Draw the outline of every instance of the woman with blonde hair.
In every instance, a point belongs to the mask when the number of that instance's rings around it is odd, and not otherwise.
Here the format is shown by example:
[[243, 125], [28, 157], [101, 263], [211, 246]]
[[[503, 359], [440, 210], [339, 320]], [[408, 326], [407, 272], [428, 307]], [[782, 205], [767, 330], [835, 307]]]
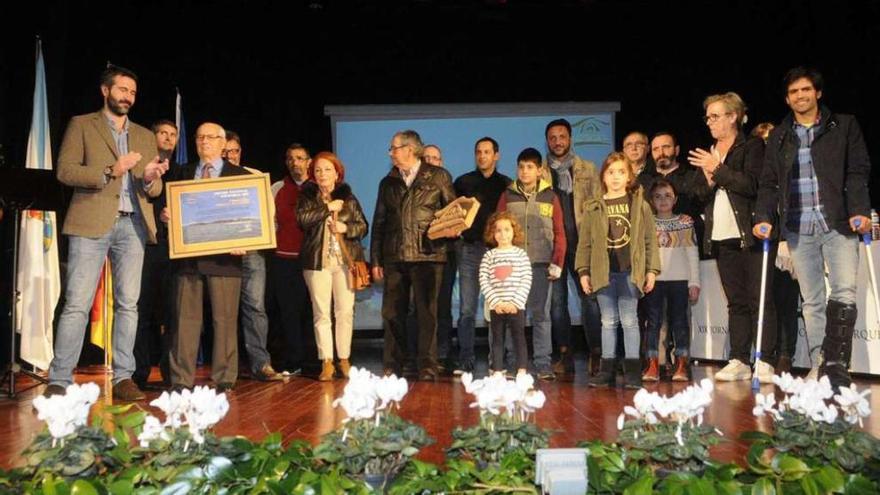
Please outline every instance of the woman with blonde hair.
[[[756, 334], [762, 262], [762, 248], [752, 234], [753, 214], [758, 182], [763, 165], [764, 141], [757, 137], [747, 137], [742, 128], [746, 120], [746, 105], [736, 92], [708, 96], [703, 103], [705, 114], [704, 120], [714, 141], [709, 150], [698, 148], [689, 152], [689, 162], [703, 171], [695, 182], [696, 193], [706, 205], [705, 214], [704, 253], [715, 253], [722, 286], [728, 301], [728, 324], [730, 343], [730, 359], [727, 365], [714, 376], [716, 380], [725, 381], [748, 380], [753, 376], [750, 364], [751, 347]], [[765, 358], [774, 360], [776, 337], [776, 315], [772, 297], [767, 297], [763, 322], [762, 353]], [[763, 360], [755, 367], [760, 383], [770, 383], [775, 368]], [[772, 288], [772, 272], [773, 262], [771, 258], [767, 275], [767, 286]], [[775, 251], [770, 254], [775, 260]]]

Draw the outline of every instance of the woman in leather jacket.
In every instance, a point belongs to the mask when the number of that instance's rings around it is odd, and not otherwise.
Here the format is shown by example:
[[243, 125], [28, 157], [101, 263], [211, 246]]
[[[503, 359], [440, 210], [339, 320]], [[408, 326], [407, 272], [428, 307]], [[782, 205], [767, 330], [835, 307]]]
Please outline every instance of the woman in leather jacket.
[[[729, 92], [724, 94], [708, 96], [704, 101], [705, 121], [715, 141], [708, 151], [698, 148], [689, 152], [689, 162], [703, 171], [695, 182], [696, 193], [705, 206], [704, 251], [715, 253], [722, 286], [728, 301], [728, 324], [730, 343], [730, 362], [714, 376], [717, 381], [749, 380], [752, 376], [750, 363], [751, 347], [756, 335], [762, 260], [762, 249], [751, 234], [758, 179], [763, 167], [764, 142], [759, 138], [747, 138], [741, 129], [745, 121], [745, 103], [736, 93]], [[761, 348], [764, 358], [775, 364], [776, 316], [772, 296], [765, 299], [765, 308]], [[754, 367], [758, 378], [762, 383], [770, 383], [775, 368], [763, 359]], [[767, 287], [772, 287], [773, 259], [768, 262]]]
[[353, 325], [355, 294], [348, 280], [349, 265], [355, 261], [364, 261], [364, 254], [360, 241], [367, 235], [368, 225], [359, 202], [347, 184], [343, 182], [345, 171], [344, 166], [337, 156], [330, 152], [321, 152], [314, 157], [309, 170], [310, 181], [304, 185], [299, 195], [297, 205], [297, 217], [304, 234], [300, 255], [305, 280], [311, 296], [314, 316], [314, 325], [319, 358], [322, 362], [322, 371], [319, 377], [320, 382], [332, 380], [336, 372], [333, 361], [334, 347], [330, 305], [332, 299], [336, 325], [335, 340], [340, 374], [347, 379], [350, 368], [350, 354]]

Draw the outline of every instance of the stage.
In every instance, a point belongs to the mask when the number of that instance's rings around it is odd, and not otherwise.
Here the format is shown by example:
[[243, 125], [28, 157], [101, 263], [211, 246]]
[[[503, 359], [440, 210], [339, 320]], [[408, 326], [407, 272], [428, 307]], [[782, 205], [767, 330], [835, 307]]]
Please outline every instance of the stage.
[[[333, 400], [342, 394], [346, 381], [317, 382], [317, 371], [293, 377], [284, 382], [260, 382], [242, 378], [229, 396], [230, 411], [214, 431], [218, 435], [242, 435], [257, 440], [274, 431], [280, 431], [285, 443], [299, 439], [316, 444], [322, 435], [338, 427], [344, 416], [344, 411], [332, 407]], [[557, 432], [551, 437], [551, 447], [570, 447], [581, 441], [594, 439], [613, 440], [617, 435], [616, 419], [624, 406], [631, 403], [635, 391], [622, 389], [596, 389], [587, 387], [584, 354], [576, 359], [576, 374], [553, 382], [536, 382], [547, 397], [546, 405], [537, 413], [537, 424]], [[442, 462], [444, 449], [451, 444], [451, 431], [456, 425], [470, 426], [477, 423], [478, 411], [468, 406], [473, 400], [456, 378], [443, 377], [436, 382], [410, 381], [410, 390], [404, 399], [400, 415], [423, 426], [437, 442], [421, 452], [417, 458], [436, 463]], [[712, 405], [704, 420], [722, 430], [726, 440], [712, 449], [713, 458], [741, 463], [749, 445], [738, 440], [740, 433], [752, 430], [767, 430], [770, 424], [767, 418], [757, 419], [752, 416], [753, 394], [748, 381], [729, 383], [717, 382]], [[7, 469], [24, 463], [20, 453], [43, 427], [32, 407], [32, 400], [46, 388], [41, 385], [21, 393], [16, 399], [1, 398], [0, 406], [0, 467]], [[366, 367], [375, 373], [381, 373], [380, 349], [373, 344], [356, 340], [353, 353], [353, 364]], [[96, 382], [105, 393], [109, 388], [110, 377], [100, 366], [76, 370], [77, 382]], [[880, 407], [880, 381], [860, 375], [855, 379], [860, 388], [868, 387], [873, 391], [869, 397], [874, 412]], [[662, 381], [645, 386], [648, 390], [670, 395], [684, 388], [686, 384]], [[711, 375], [719, 368], [719, 362], [694, 366], [694, 378], [698, 380]], [[875, 413], [865, 421], [864, 430], [880, 437], [880, 414]], [[102, 407], [113, 402], [104, 392], [91, 413], [96, 415]], [[199, 371], [198, 384], [209, 383], [210, 369], [202, 366]], [[159, 391], [147, 391], [148, 400], [140, 403], [143, 408], [158, 412], [147, 403], [159, 395]], [[25, 387], [33, 382], [28, 377], [20, 377], [18, 387]], [[477, 364], [477, 376], [486, 372], [486, 362]], [[774, 392], [774, 385], [763, 385], [761, 393]], [[159, 381], [158, 369], [154, 368], [152, 380]]]

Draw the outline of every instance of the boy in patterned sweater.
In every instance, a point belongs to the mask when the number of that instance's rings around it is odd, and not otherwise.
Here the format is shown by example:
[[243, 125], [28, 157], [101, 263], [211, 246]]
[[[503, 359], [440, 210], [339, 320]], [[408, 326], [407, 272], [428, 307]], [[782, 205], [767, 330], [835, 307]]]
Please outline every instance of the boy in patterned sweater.
[[696, 242], [693, 219], [685, 214], [674, 214], [673, 210], [677, 197], [674, 187], [667, 179], [658, 178], [649, 189], [649, 198], [655, 211], [655, 220], [662, 270], [657, 279], [654, 290], [645, 296], [648, 319], [647, 338], [647, 351], [648, 365], [642, 377], [642, 381], [659, 381], [659, 337], [665, 301], [668, 326], [674, 341], [675, 368], [672, 381], [689, 381], [688, 364], [690, 333], [688, 318], [688, 302], [696, 303], [700, 290], [698, 248]]

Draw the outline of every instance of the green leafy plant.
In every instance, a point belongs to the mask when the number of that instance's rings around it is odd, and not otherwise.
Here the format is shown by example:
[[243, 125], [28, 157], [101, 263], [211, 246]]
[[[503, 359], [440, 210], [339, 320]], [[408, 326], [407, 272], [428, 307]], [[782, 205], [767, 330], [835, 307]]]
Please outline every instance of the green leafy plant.
[[453, 442], [447, 450], [447, 456], [472, 460], [479, 466], [496, 464], [508, 454], [518, 452], [534, 458], [537, 450], [548, 446], [551, 432], [541, 428], [531, 421], [535, 412], [543, 406], [545, 399], [543, 392], [533, 390], [534, 380], [530, 374], [519, 374], [515, 380], [508, 380], [500, 372], [484, 379], [474, 381], [471, 373], [465, 373], [461, 378], [467, 392], [473, 394], [478, 400], [470, 406], [480, 408], [480, 421], [478, 425], [465, 429], [457, 427], [452, 431]]
[[682, 471], [697, 474], [702, 471], [710, 460], [709, 447], [718, 443], [722, 437], [720, 431], [713, 427], [702, 423], [702, 416], [706, 407], [711, 404], [712, 382], [705, 378], [700, 384], [691, 386], [670, 398], [641, 389], [634, 395], [633, 406], [626, 406], [618, 421], [619, 434], [617, 442], [626, 449], [630, 458], [637, 461], [642, 461], [661, 475], [671, 472]]
[[533, 483], [535, 466], [534, 457], [521, 452], [511, 452], [501, 458], [497, 464], [483, 468], [478, 467], [473, 461], [461, 459], [449, 459], [443, 471], [435, 465], [414, 460], [401, 474], [389, 490], [390, 495], [409, 495], [419, 493], [470, 494], [535, 494], [539, 493]]
[[777, 405], [774, 394], [756, 395], [756, 405], [752, 413], [759, 417], [768, 415], [773, 419], [774, 429], [772, 434], [761, 432], [746, 432], [740, 437], [753, 443], [748, 462], [760, 467], [763, 473], [767, 472], [766, 463], [759, 463], [765, 457], [763, 452], [771, 449], [786, 455], [782, 457], [787, 467], [795, 459], [803, 463], [810, 469], [832, 466], [844, 473], [862, 475], [876, 484], [880, 483], [880, 440], [856, 428], [870, 412], [870, 406], [865, 397], [869, 391], [859, 392], [856, 385], [839, 388], [839, 394], [835, 394], [826, 376], [819, 380], [804, 380], [785, 373], [772, 379], [783, 392], [783, 399]]

